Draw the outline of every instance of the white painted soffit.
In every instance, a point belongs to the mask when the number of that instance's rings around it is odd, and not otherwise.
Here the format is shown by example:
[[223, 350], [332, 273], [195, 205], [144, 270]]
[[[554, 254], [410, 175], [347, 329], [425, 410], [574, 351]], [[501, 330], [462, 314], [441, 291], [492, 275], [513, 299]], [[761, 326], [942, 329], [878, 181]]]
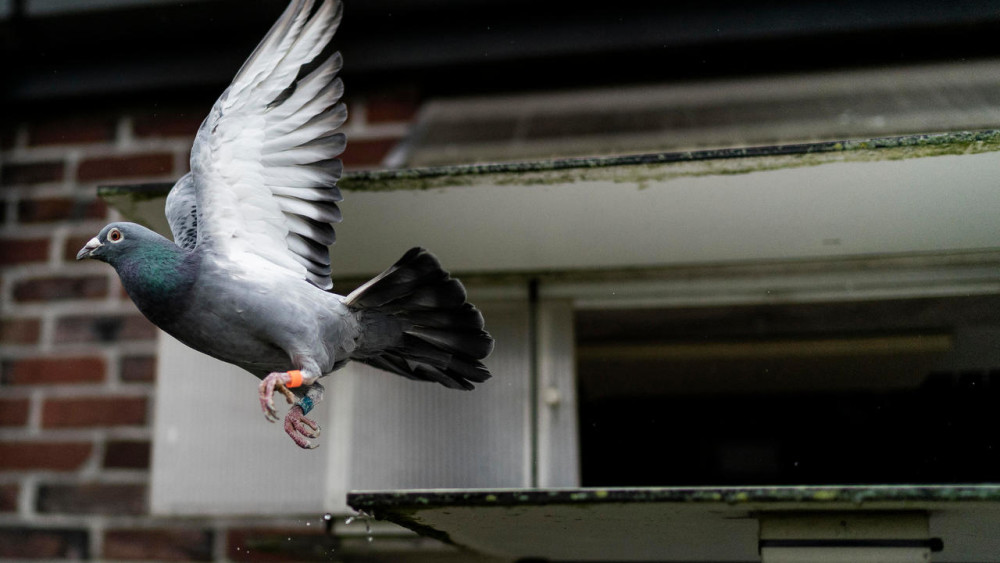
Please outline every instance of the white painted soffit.
[[[1000, 231], [995, 220], [1000, 204], [1000, 130], [834, 142], [625, 156], [349, 173], [342, 179], [344, 222], [337, 226], [338, 242], [332, 249], [335, 278], [361, 277], [377, 273], [414, 245], [433, 250], [452, 271], [490, 274], [669, 267], [685, 265], [837, 258], [1000, 249]], [[103, 187], [100, 193], [127, 217], [166, 232], [162, 201], [168, 186], [159, 185]]]

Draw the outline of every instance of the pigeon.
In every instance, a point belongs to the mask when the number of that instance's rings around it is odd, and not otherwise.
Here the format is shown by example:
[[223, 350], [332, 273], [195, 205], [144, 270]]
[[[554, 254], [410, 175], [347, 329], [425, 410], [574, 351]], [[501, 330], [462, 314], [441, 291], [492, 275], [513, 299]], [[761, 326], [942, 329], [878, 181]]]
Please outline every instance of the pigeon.
[[210, 111], [193, 140], [190, 172], [179, 179], [168, 194], [165, 211], [174, 241], [132, 222], [109, 223], [77, 253], [77, 259], [95, 259], [112, 265], [135, 306], [156, 326], [191, 348], [239, 367], [259, 377], [258, 399], [267, 421], [279, 421], [273, 398], [277, 391], [292, 405], [284, 419], [284, 430], [301, 448], [313, 448], [321, 426], [306, 416], [324, 395], [319, 380], [354, 360], [414, 380], [436, 382], [452, 389], [469, 390], [492, 376], [482, 362], [495, 347], [479, 309], [468, 302], [465, 289], [428, 250], [413, 247], [389, 268], [345, 296], [333, 293], [329, 247], [336, 240], [333, 224], [341, 222], [339, 181], [346, 136], [338, 130], [347, 117], [339, 71], [343, 63], [339, 53], [328, 54], [328, 45], [341, 20], [342, 4], [337, 0], [292, 0]]

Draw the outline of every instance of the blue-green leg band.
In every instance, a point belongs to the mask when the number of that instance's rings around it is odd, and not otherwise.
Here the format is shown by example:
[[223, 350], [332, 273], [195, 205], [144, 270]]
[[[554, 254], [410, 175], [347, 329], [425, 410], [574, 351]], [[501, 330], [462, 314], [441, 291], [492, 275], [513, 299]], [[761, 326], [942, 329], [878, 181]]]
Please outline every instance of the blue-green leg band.
[[308, 396], [305, 396], [300, 399], [297, 404], [303, 410], [303, 414], [307, 414], [313, 409], [314, 405], [313, 399]]

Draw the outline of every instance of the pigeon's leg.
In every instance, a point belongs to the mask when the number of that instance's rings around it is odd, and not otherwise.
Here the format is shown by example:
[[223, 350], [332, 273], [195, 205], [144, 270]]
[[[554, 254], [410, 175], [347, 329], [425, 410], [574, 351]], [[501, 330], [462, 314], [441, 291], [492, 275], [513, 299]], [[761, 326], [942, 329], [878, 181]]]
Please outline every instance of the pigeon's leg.
[[320, 434], [321, 428], [316, 422], [306, 416], [314, 406], [322, 400], [324, 388], [319, 383], [315, 383], [307, 389], [306, 395], [291, 408], [285, 418], [284, 429], [297, 445], [306, 449], [318, 447], [305, 438], [317, 438]]
[[304, 369], [284, 372], [272, 372], [259, 383], [259, 399], [266, 418], [271, 422], [277, 422], [279, 418], [273, 402], [273, 396], [275, 391], [282, 393], [289, 404], [294, 404], [297, 398], [290, 388], [312, 385], [319, 378], [318, 370]]
[[295, 403], [296, 398], [289, 388], [301, 385], [302, 379], [301, 373], [298, 369], [287, 372], [272, 372], [261, 381], [259, 385], [259, 398], [262, 409], [268, 421], [273, 422], [277, 422], [279, 418], [273, 402], [273, 395], [276, 390], [284, 395], [289, 404]]

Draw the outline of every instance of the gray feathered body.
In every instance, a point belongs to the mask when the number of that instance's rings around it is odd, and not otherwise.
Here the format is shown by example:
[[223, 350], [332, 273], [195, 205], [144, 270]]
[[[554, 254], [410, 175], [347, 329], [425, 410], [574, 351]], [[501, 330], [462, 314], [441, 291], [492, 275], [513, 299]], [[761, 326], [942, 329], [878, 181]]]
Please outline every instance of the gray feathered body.
[[317, 288], [300, 280], [258, 275], [244, 265], [200, 255], [198, 282], [191, 287], [182, 312], [161, 324], [161, 328], [189, 346], [217, 358], [241, 367], [261, 377], [272, 371], [285, 371], [300, 367], [292, 360], [297, 356], [314, 364], [320, 373], [329, 373], [348, 359], [356, 347], [360, 332], [357, 316], [343, 303], [343, 297]]
[[484, 321], [479, 311], [466, 301], [466, 292], [462, 284], [448, 275], [429, 251], [413, 248], [394, 265], [346, 297], [319, 288], [287, 272], [250, 259], [237, 263], [200, 246], [188, 251], [137, 224], [109, 225], [126, 233], [127, 246], [111, 247], [100, 257], [116, 268], [127, 292], [144, 315], [169, 334], [196, 350], [243, 368], [261, 378], [270, 372], [304, 368], [326, 375], [353, 359], [413, 379], [438, 382], [450, 388], [467, 389], [491, 376], [480, 360], [492, 352], [493, 340], [483, 329]]

